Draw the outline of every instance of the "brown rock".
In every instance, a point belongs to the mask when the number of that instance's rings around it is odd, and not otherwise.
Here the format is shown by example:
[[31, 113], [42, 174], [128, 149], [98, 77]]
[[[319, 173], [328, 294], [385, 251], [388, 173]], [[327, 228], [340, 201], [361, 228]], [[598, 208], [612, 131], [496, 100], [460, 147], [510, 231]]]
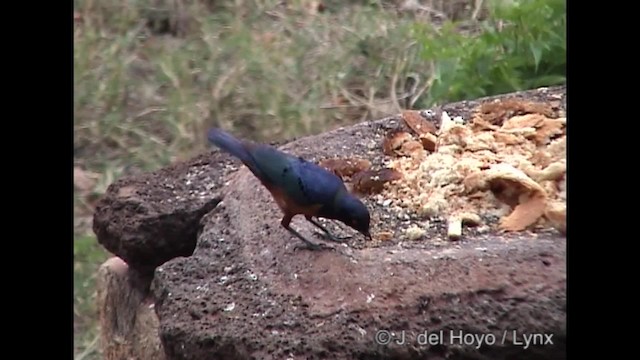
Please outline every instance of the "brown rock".
[[[279, 226], [280, 214], [268, 193], [251, 174], [245, 172], [229, 189], [222, 206], [207, 221], [194, 256], [170, 261], [157, 270], [153, 288], [158, 300], [157, 310], [162, 324], [161, 333], [169, 359], [322, 359], [352, 359], [356, 358], [397, 359], [448, 358], [459, 359], [492, 358], [564, 359], [565, 340], [566, 256], [564, 237], [552, 234], [538, 234], [536, 239], [524, 234], [471, 236], [447, 248], [416, 242], [397, 247], [397, 239], [385, 240], [386, 247], [356, 249], [354, 239], [345, 250], [348, 255], [332, 251], [322, 252], [294, 251], [298, 241]], [[374, 336], [381, 330], [405, 332], [406, 339], [415, 343], [417, 334], [451, 330], [477, 334], [493, 334], [498, 340], [495, 345], [457, 346], [446, 336], [442, 346], [378, 345]], [[342, 156], [340, 142], [374, 136], [366, 134], [367, 125], [362, 125], [300, 140], [286, 146], [291, 152], [304, 157]], [[553, 344], [526, 349], [513, 343], [499, 344], [505, 329], [523, 333], [552, 333]], [[367, 148], [364, 141], [355, 143], [348, 151], [360, 156]], [[305, 235], [311, 236], [312, 228], [302, 221], [294, 225]], [[364, 201], [375, 212], [374, 203], [365, 196]], [[375, 226], [385, 226], [381, 220]]]
[[144, 272], [151, 272], [157, 266], [175, 257], [191, 255], [194, 250], [201, 217], [215, 207], [222, 198], [217, 192], [223, 184], [225, 175], [234, 169], [228, 166], [230, 158], [216, 151], [199, 156], [188, 163], [182, 163], [139, 176], [123, 178], [111, 184], [103, 198], [98, 202], [94, 215], [93, 229], [99, 241], [107, 250], [123, 259], [130, 266]]
[[[444, 243], [436, 241], [446, 235], [446, 228], [430, 225], [422, 241], [403, 242], [397, 237], [373, 244], [356, 235], [337, 251], [314, 252], [294, 249], [300, 243], [280, 226], [281, 214], [269, 194], [249, 172], [242, 169], [225, 189], [224, 202], [202, 220], [203, 227], [193, 256], [173, 259], [157, 268], [151, 287], [160, 324], [159, 332], [167, 359], [442, 359], [560, 359], [565, 357], [566, 321], [566, 240], [554, 232], [494, 234], [468, 232], [458, 243]], [[312, 161], [324, 158], [355, 156], [366, 158], [378, 169], [383, 165], [379, 148], [371, 152], [372, 139], [383, 138], [398, 116], [301, 139], [284, 146], [284, 150]], [[187, 222], [176, 222], [187, 206], [194, 213], [207, 214], [206, 200], [194, 205], [167, 205], [157, 225], [176, 224], [175, 233], [186, 231]], [[191, 162], [181, 168], [146, 176], [148, 184], [175, 183], [196, 168], [219, 172], [216, 166]], [[372, 233], [389, 232], [401, 227], [403, 219], [379, 218], [382, 210], [374, 196], [364, 196], [363, 200], [372, 213]], [[565, 87], [506, 95], [510, 98], [542, 102], [564, 96]], [[456, 334], [494, 334], [495, 344], [459, 345], [449, 336], [451, 329]], [[525, 334], [551, 334], [552, 344], [526, 348], [516, 344], [512, 337], [514, 329], [519, 337]], [[469, 101], [442, 106], [448, 114], [469, 119], [480, 101]], [[147, 203], [138, 201], [142, 208], [155, 208], [169, 196], [159, 186], [145, 187]], [[384, 330], [404, 335], [407, 344], [379, 344], [375, 336]], [[445, 336], [440, 345], [418, 345], [418, 334], [437, 333], [441, 330]], [[112, 201], [103, 205], [102, 224], [109, 224], [109, 214], [117, 220], [123, 215], [108, 209], [118, 202]], [[292, 225], [304, 235], [311, 237], [314, 227], [301, 219], [295, 218]], [[130, 212], [131, 222], [144, 221], [147, 213]], [[169, 195], [182, 198], [189, 189], [182, 187]], [[328, 226], [337, 232], [351, 232], [343, 226]], [[114, 197], [126, 183], [110, 191]], [[204, 175], [199, 181], [207, 184], [209, 177]], [[134, 184], [144, 184], [141, 177]]]

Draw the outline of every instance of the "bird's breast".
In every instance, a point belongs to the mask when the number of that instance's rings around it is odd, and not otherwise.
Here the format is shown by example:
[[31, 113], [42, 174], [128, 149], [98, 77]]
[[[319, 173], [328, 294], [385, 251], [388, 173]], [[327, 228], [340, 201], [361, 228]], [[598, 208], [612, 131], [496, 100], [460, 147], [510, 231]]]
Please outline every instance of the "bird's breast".
[[300, 214], [307, 216], [318, 216], [319, 211], [322, 207], [322, 204], [305, 205], [301, 205], [297, 203], [292, 199], [286, 195], [286, 193], [279, 188], [274, 186], [267, 186], [267, 187], [278, 206], [284, 213], [291, 214], [295, 215]]

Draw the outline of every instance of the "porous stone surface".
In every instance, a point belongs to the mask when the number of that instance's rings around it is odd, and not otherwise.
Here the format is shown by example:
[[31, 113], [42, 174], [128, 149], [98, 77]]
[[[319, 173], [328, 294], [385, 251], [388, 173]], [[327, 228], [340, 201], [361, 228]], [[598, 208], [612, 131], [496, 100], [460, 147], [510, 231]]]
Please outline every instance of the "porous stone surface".
[[[432, 244], [428, 240], [412, 242], [391, 240], [378, 247], [362, 246], [361, 238], [336, 247], [336, 251], [314, 252], [294, 249], [300, 243], [280, 226], [281, 213], [266, 191], [245, 167], [229, 174], [227, 158], [215, 151], [178, 166], [114, 184], [96, 215], [96, 232], [102, 244], [129, 263], [145, 267], [156, 267], [151, 289], [160, 323], [159, 333], [168, 359], [560, 359], [565, 358], [566, 320], [566, 239], [556, 232], [470, 235], [444, 246]], [[335, 156], [360, 156], [380, 165], [380, 140], [386, 131], [401, 122], [400, 117], [391, 117], [296, 140], [280, 148], [313, 161]], [[565, 87], [557, 87], [504, 95], [509, 98], [555, 103], [565, 109]], [[437, 110], [468, 119], [479, 103], [493, 98], [449, 104]], [[312, 236], [312, 226], [297, 217], [292, 224], [306, 236]], [[375, 214], [376, 204], [365, 198], [365, 203]], [[376, 224], [378, 229], [391, 228], [395, 223]], [[227, 181], [223, 194], [217, 190]], [[525, 338], [537, 343], [526, 346]]]
[[217, 151], [198, 156], [190, 161], [176, 164], [157, 171], [120, 179], [109, 186], [106, 192], [97, 205], [94, 214], [93, 230], [102, 246], [125, 261], [131, 267], [142, 273], [152, 273], [156, 267], [173, 258], [191, 255], [194, 251], [201, 218], [215, 207], [222, 197], [219, 191], [223, 187], [225, 175], [239, 167], [228, 156]]

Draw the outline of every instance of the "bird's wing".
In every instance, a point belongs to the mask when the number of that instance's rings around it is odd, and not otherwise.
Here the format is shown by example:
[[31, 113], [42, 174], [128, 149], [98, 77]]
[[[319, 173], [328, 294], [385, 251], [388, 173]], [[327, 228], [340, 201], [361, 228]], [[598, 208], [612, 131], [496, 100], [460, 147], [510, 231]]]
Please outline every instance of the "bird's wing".
[[286, 154], [270, 146], [255, 146], [250, 152], [262, 180], [272, 186], [276, 186], [284, 191], [287, 197], [302, 206], [322, 204], [323, 205], [332, 203], [338, 190], [344, 187], [341, 179], [334, 174], [319, 166], [303, 159]]
[[298, 188], [301, 195], [309, 204], [318, 204], [327, 205], [333, 203], [337, 192], [344, 187], [342, 180], [334, 174], [323, 168], [313, 163], [297, 158], [293, 162], [292, 168], [298, 179]]
[[252, 162], [255, 166], [256, 170], [255, 174], [264, 182], [269, 185], [276, 186], [280, 188], [285, 188], [291, 181], [291, 174], [292, 176], [290, 156], [270, 146], [261, 144], [251, 147], [249, 151], [251, 156]]

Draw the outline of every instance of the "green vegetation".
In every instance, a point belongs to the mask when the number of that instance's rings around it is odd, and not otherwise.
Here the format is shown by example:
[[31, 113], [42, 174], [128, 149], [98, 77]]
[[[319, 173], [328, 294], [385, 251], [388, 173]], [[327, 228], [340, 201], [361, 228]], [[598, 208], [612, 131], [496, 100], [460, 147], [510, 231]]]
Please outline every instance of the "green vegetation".
[[423, 98], [420, 105], [428, 106], [435, 102], [462, 100], [564, 83], [566, 70], [566, 14], [565, 2], [561, 0], [524, 1], [518, 6], [495, 7], [490, 9], [490, 18], [482, 24], [480, 34], [471, 37], [458, 33], [453, 25], [448, 24], [435, 35], [433, 30], [423, 24], [416, 24], [417, 38], [422, 45], [420, 56], [422, 60], [431, 59], [435, 64], [433, 74], [434, 81], [428, 95]]
[[175, 0], [169, 1], [75, 0], [74, 39], [74, 128], [76, 173], [74, 271], [75, 354], [86, 359], [98, 358], [94, 280], [95, 269], [108, 257], [91, 233], [91, 207], [112, 181], [131, 171], [154, 169], [206, 150], [204, 134], [209, 126], [222, 126], [242, 136], [267, 141], [322, 132], [331, 128], [394, 114], [405, 108], [426, 108], [434, 104], [565, 83], [566, 29], [565, 2], [561, 0], [495, 1], [421, 1], [422, 10], [400, 10], [393, 1], [324, 1], [324, 11], [317, 10], [319, 1], [303, 0], [285, 2], [273, 0], [217, 1]]

